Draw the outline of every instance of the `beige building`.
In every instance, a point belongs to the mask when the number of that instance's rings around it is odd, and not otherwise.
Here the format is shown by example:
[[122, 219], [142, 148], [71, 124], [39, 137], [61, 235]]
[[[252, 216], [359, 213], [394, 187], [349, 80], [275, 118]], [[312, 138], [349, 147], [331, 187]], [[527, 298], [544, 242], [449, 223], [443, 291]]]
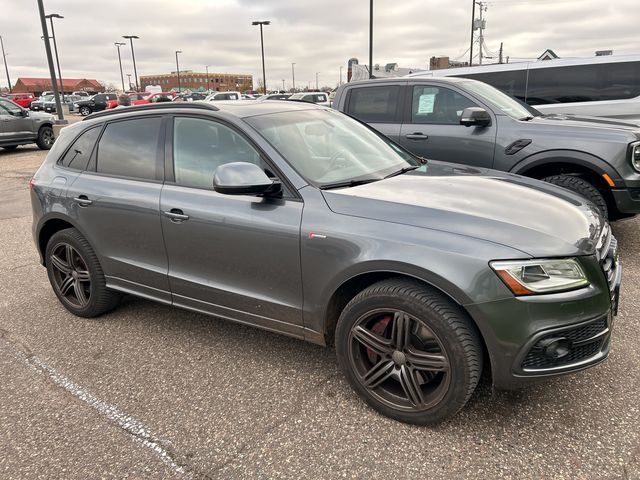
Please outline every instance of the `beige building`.
[[[207, 90], [218, 91], [237, 91], [253, 90], [253, 75], [233, 73], [216, 73], [212, 72], [206, 73], [194, 72], [190, 70], [181, 71], [180, 72], [180, 90], [203, 91]], [[178, 76], [176, 71], [166, 74], [140, 76], [140, 82], [142, 89], [149, 85], [159, 86], [165, 91], [178, 90]]]

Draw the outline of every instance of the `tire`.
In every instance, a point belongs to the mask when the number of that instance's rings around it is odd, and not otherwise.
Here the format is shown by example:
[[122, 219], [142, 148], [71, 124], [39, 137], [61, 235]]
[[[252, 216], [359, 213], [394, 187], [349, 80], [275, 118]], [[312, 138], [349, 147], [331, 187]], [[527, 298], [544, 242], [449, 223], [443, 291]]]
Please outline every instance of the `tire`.
[[10, 146], [3, 146], [2, 148], [5, 150], [9, 151], [13, 151], [17, 149], [18, 147], [18, 145], [12, 145]]
[[[420, 425], [433, 424], [451, 417], [463, 408], [475, 389], [482, 373], [483, 352], [481, 339], [475, 327], [465, 313], [442, 294], [416, 281], [397, 279], [388, 279], [372, 285], [353, 298], [344, 309], [338, 321], [335, 340], [338, 362], [349, 383], [362, 399], [381, 414], [403, 422]], [[396, 332], [406, 332], [402, 336]]]
[[54, 133], [52, 127], [46, 125], [41, 127], [40, 127], [36, 141], [37, 146], [41, 149], [48, 150], [52, 147], [55, 140]]
[[70, 228], [55, 233], [48, 242], [45, 254], [45, 259], [48, 277], [55, 294], [66, 309], [75, 315], [89, 318], [98, 316], [115, 308], [119, 303], [121, 297], [119, 293], [107, 289], [104, 275], [102, 269], [95, 253], [87, 241], [76, 229]]
[[541, 179], [544, 181], [567, 189], [585, 198], [595, 205], [604, 217], [608, 218], [609, 215], [607, 203], [603, 195], [595, 186], [584, 179], [576, 176], [566, 175], [555, 175]]
[[86, 106], [82, 106], [79, 108], [79, 112], [81, 116], [87, 116], [91, 114], [92, 113], [92, 109], [90, 107]]

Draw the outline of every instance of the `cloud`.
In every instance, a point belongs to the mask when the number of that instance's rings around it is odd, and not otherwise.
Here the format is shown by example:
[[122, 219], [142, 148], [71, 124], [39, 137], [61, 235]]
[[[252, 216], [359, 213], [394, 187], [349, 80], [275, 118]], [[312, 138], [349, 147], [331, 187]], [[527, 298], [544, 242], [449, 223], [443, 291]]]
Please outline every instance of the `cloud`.
[[[272, 24], [264, 28], [267, 81], [272, 88], [291, 83], [291, 63], [295, 62], [297, 85], [315, 84], [315, 73], [319, 72], [320, 85], [334, 85], [338, 82], [340, 66], [353, 56], [366, 64], [368, 57], [368, 2], [364, 0], [328, 0], [319, 3], [296, 0], [201, 0], [185, 3], [162, 0], [112, 0], [108, 3], [79, 0], [44, 0], [47, 11], [65, 15], [55, 25], [62, 72], [64, 77], [86, 77], [119, 84], [119, 73], [115, 43], [126, 33], [141, 36], [134, 44], [138, 75], [164, 73], [175, 69], [174, 50], [182, 50], [180, 68], [201, 71], [209, 64], [211, 72], [253, 74], [256, 81], [261, 75], [259, 28], [250, 25], [252, 20], [271, 20]], [[505, 54], [513, 58], [535, 58], [548, 47], [563, 57], [592, 56], [595, 50], [613, 49], [616, 54], [636, 53], [635, 14], [638, 0], [617, 0], [608, 4], [593, 0], [494, 0], [488, 2], [486, 40], [487, 47], [495, 52], [503, 41]], [[466, 59], [469, 37], [471, 0], [374, 0], [374, 63], [398, 62], [401, 66], [427, 68], [429, 58], [435, 54]], [[12, 81], [21, 76], [47, 76], [47, 65], [36, 3], [22, 0], [3, 0], [3, 14], [0, 24]], [[129, 46], [122, 48], [124, 73], [133, 73]], [[5, 75], [0, 75], [0, 85], [6, 85]]]

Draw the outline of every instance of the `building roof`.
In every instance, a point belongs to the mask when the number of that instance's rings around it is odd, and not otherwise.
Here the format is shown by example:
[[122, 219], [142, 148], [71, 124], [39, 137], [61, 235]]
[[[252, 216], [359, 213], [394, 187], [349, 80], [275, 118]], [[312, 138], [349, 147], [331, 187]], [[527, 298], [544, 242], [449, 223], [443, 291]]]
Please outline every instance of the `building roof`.
[[[102, 85], [98, 81], [94, 79], [78, 78], [62, 78], [63, 89], [74, 89], [79, 83], [86, 82], [97, 89], [102, 89]], [[27, 87], [37, 87], [45, 85], [51, 85], [51, 79], [46, 77], [42, 78], [32, 77], [19, 77], [17, 81], [20, 82]]]

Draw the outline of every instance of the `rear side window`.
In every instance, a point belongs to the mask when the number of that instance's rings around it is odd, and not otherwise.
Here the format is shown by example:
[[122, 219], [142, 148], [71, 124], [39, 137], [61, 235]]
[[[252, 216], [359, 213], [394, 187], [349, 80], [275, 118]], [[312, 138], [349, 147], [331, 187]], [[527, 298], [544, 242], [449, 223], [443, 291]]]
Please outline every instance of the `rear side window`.
[[134, 119], [108, 124], [99, 142], [96, 169], [98, 173], [151, 180], [156, 180], [157, 155], [160, 141], [160, 132], [162, 120], [160, 117]]
[[86, 169], [101, 128], [101, 125], [90, 129], [82, 133], [75, 141], [64, 156], [60, 161], [60, 165], [69, 168], [79, 170], [84, 170]]
[[391, 123], [395, 122], [397, 113], [400, 90], [400, 86], [394, 85], [387, 86], [367, 87], [352, 89], [348, 105], [348, 113], [357, 118], [365, 122], [377, 123]]

